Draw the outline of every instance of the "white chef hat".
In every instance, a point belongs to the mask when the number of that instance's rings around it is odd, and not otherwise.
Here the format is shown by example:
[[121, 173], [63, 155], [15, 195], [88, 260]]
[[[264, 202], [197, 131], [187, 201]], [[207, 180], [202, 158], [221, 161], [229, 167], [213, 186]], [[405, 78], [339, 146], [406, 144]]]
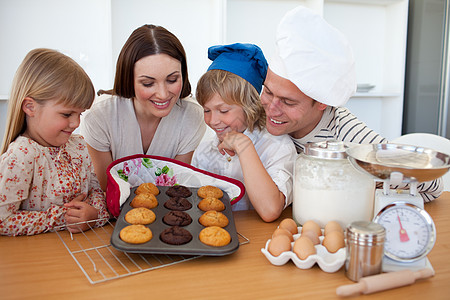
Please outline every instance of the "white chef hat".
[[306, 95], [322, 103], [332, 106], [343, 106], [356, 91], [355, 63], [351, 47], [344, 35], [325, 21], [321, 16], [309, 9], [300, 6], [286, 13], [277, 28], [276, 45], [276, 52], [269, 62], [269, 67], [274, 73], [291, 81]]

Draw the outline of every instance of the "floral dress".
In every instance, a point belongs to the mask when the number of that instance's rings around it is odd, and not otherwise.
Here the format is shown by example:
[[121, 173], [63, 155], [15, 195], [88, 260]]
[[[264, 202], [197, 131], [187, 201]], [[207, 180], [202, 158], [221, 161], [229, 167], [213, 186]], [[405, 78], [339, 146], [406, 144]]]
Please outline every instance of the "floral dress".
[[60, 147], [44, 147], [29, 138], [21, 136], [11, 143], [8, 149], [0, 158], [0, 235], [32, 235], [48, 231], [57, 226], [65, 225], [65, 214], [67, 210], [63, 205], [81, 193], [86, 193], [87, 197], [84, 201], [97, 209], [99, 220], [96, 221], [95, 226], [103, 226], [109, 216], [106, 206], [105, 198], [93, 169], [84, 139], [78, 135], [72, 135], [67, 143]]

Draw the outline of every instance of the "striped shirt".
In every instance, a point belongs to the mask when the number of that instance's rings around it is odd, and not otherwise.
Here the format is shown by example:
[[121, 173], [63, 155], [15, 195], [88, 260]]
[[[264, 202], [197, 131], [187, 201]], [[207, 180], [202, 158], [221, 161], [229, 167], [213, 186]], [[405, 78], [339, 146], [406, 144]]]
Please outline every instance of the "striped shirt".
[[[367, 127], [365, 123], [357, 119], [347, 108], [341, 107], [336, 107], [328, 106], [324, 111], [322, 118], [318, 124], [309, 134], [302, 138], [298, 139], [291, 138], [295, 145], [298, 153], [303, 152], [306, 144], [320, 142], [328, 140], [333, 140], [342, 141], [350, 144], [354, 143], [359, 144], [387, 143], [388, 141], [377, 133]], [[429, 202], [439, 197], [443, 191], [443, 182], [442, 177], [432, 181], [420, 183], [417, 188], [424, 201]], [[403, 184], [399, 186], [390, 186], [394, 189], [406, 189], [409, 185]]]

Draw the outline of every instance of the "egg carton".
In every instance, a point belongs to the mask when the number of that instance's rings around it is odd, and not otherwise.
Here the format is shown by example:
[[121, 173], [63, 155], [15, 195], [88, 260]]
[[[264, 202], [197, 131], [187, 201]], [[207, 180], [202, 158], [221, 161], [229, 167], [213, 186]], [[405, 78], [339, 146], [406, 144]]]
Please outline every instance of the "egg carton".
[[[311, 255], [304, 260], [302, 260], [292, 251], [286, 251], [282, 253], [278, 256], [273, 256], [268, 250], [268, 246], [271, 240], [270, 238], [266, 243], [265, 247], [260, 250], [272, 264], [278, 266], [286, 264], [291, 259], [297, 267], [301, 269], [310, 269], [316, 262], [321, 269], [326, 272], [329, 273], [337, 272], [344, 264], [346, 259], [346, 247], [340, 248], [336, 253], [330, 253], [322, 244], [324, 237], [323, 235], [319, 237], [320, 241], [320, 244], [316, 245], [315, 244], [316, 254]], [[294, 243], [302, 234], [294, 234], [294, 242], [291, 243], [291, 250]], [[299, 227], [299, 232], [301, 232], [301, 227]]]

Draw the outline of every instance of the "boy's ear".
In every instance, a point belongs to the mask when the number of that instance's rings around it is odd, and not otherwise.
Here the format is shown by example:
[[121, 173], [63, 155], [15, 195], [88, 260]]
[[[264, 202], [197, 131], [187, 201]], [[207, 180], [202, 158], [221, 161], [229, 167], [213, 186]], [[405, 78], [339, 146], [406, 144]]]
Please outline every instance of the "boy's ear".
[[22, 109], [27, 116], [33, 117], [35, 113], [36, 105], [37, 104], [34, 99], [30, 98], [31, 97], [27, 97], [23, 100], [22, 105]]

